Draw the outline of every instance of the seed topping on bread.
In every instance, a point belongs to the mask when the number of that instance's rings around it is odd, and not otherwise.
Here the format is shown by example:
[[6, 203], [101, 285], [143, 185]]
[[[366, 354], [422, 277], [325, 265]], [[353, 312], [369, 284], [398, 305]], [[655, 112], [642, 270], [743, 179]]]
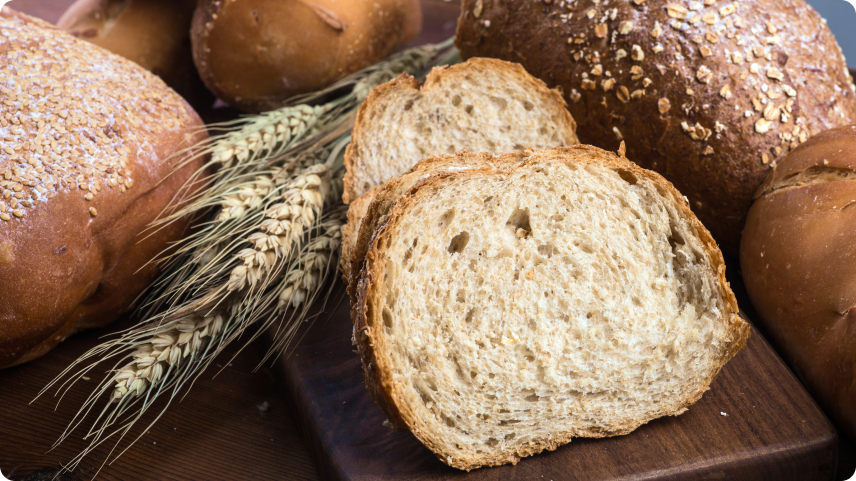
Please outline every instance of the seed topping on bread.
[[[77, 191], [83, 200], [92, 201], [105, 189], [118, 189], [123, 193], [134, 186], [136, 159], [154, 148], [140, 139], [156, 137], [162, 133], [189, 124], [190, 114], [181, 97], [171, 91], [155, 76], [138, 68], [130, 62], [63, 33], [45, 22], [22, 19], [9, 9], [0, 10], [0, 153], [0, 221], [24, 218], [28, 209], [53, 197], [61, 191]], [[97, 212], [94, 207], [86, 207], [94, 218]]]
[[[779, 141], [759, 156], [759, 162], [770, 166], [775, 165], [774, 159], [805, 141], [808, 136], [805, 118], [794, 114], [794, 106], [798, 96], [797, 83], [788, 76], [785, 69], [788, 57], [777, 48], [787, 29], [775, 19], [770, 19], [753, 28], [746, 28], [746, 20], [740, 15], [740, 2], [723, 4], [714, 0], [665, 3], [633, 1], [635, 12], [622, 8], [609, 8], [610, 3], [597, 1], [584, 14], [590, 21], [591, 30], [584, 32], [573, 31], [568, 38], [568, 44], [573, 45], [570, 54], [575, 61], [585, 63], [592, 67], [590, 71], [582, 73], [578, 80], [580, 90], [596, 90], [599, 84], [604, 94], [613, 92], [614, 98], [605, 94], [599, 104], [608, 109], [613, 102], [629, 103], [644, 97], [653, 80], [643, 75], [643, 67], [637, 64], [652, 56], [655, 67], [662, 76], [677, 75], [685, 78], [687, 85], [704, 84], [716, 89], [725, 101], [720, 105], [694, 102], [694, 89], [686, 88], [686, 94], [659, 98], [657, 107], [661, 116], [676, 115], [686, 135], [699, 143], [697, 147], [702, 155], [713, 155], [714, 149], [706, 143], [710, 139], [712, 126], [691, 122], [695, 112], [701, 110], [732, 109], [745, 112], [744, 121], [731, 127], [753, 135], [775, 135]], [[703, 59], [722, 58], [739, 69], [720, 70], [715, 63], [701, 65], [691, 71], [678, 62], [695, 55]], [[549, 16], [557, 14], [559, 22], [566, 23], [574, 16], [575, 2], [560, 0], [556, 10], [547, 10]], [[732, 91], [742, 90], [751, 92], [750, 105], [742, 105], [732, 98]], [[633, 73], [629, 84], [619, 85], [612, 74], [621, 74], [624, 69]], [[601, 57], [604, 42], [608, 43], [613, 65], [605, 64]], [[637, 14], [656, 18], [652, 28], [636, 18]], [[666, 27], [678, 34], [659, 42]], [[478, 18], [484, 7], [479, 0], [471, 13]], [[571, 101], [578, 102], [583, 97], [575, 88], [570, 94]], [[846, 114], [835, 104], [836, 114], [843, 118]], [[670, 114], [670, 104], [681, 106]], [[672, 72], [670, 65], [682, 65]], [[722, 134], [718, 130], [714, 136], [719, 139]], [[651, 11], [661, 9], [661, 16]]]

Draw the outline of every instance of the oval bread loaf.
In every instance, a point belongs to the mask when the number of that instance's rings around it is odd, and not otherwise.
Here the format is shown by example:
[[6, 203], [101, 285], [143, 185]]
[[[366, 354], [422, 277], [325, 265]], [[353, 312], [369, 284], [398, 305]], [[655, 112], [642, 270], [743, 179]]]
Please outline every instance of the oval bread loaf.
[[377, 62], [392, 52], [395, 47], [416, 36], [421, 28], [421, 11], [418, 3], [411, 0], [243, 0], [239, 2], [220, 0], [200, 0], [193, 19], [192, 39], [195, 62], [205, 84], [219, 97], [234, 107], [253, 113], [280, 108], [284, 101], [295, 95], [322, 89], [339, 79]]
[[58, 27], [77, 37], [97, 45], [134, 62], [159, 76], [170, 86], [197, 108], [209, 107], [215, 98], [205, 87], [197, 73], [192, 54], [190, 38], [190, 27], [197, 0], [79, 0], [70, 6], [57, 23]]
[[599, 437], [626, 434], [656, 417], [681, 414], [705, 392], [723, 365], [745, 345], [750, 328], [737, 314], [737, 303], [725, 279], [721, 252], [675, 188], [662, 177], [590, 145], [502, 155], [461, 153], [426, 160], [476, 166], [424, 175], [391, 204], [372, 241], [359, 285], [354, 336], [362, 359], [368, 389], [394, 426], [409, 430], [446, 464], [463, 470], [516, 462], [522, 457], [557, 448], [575, 437]]
[[782, 354], [821, 406], [842, 431], [852, 438], [856, 438], [856, 250], [853, 245], [856, 225], [856, 125], [819, 133], [793, 151], [772, 171], [759, 190], [758, 197], [749, 212], [741, 246], [741, 268], [748, 293], [764, 327]]
[[856, 96], [839, 46], [818, 13], [803, 0], [632, 0], [620, 2], [592, 2], [505, 0], [464, 0], [456, 41], [463, 58], [486, 56], [518, 62], [550, 86], [561, 86], [577, 125], [581, 142], [612, 150], [626, 140], [628, 158], [665, 176], [689, 199], [692, 209], [728, 254], [737, 255], [741, 231], [755, 191], [777, 159], [815, 132], [856, 122]]
[[0, 287], [0, 367], [14, 365], [42, 355], [74, 331], [109, 324], [125, 311], [157, 272], [150, 262], [185, 231], [186, 222], [177, 222], [155, 232], [142, 234], [148, 224], [195, 185], [185, 183], [201, 168], [203, 160], [190, 162], [173, 172], [183, 159], [172, 155], [207, 137], [201, 122], [191, 107], [156, 76], [127, 60], [71, 36], [46, 23], [5, 8], [0, 11]]

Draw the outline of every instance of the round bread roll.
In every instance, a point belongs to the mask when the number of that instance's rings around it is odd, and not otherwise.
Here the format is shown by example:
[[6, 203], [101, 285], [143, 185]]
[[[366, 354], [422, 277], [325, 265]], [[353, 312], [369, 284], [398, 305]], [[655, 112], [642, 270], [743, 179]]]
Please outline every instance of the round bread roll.
[[856, 439], [856, 248], [856, 125], [819, 133], [794, 150], [775, 167], [758, 191], [757, 198], [749, 212], [741, 244], [740, 261], [746, 288], [764, 326], [783, 356], [826, 412], [846, 434]]
[[192, 31], [193, 52], [197, 67], [206, 85], [219, 97], [234, 107], [253, 113], [280, 108], [285, 100], [295, 95], [321, 89], [343, 77], [377, 62], [389, 54], [397, 46], [416, 36], [421, 26], [421, 13], [417, 0], [355, 0], [346, 2], [334, 0], [245, 0], [240, 2], [217, 0], [201, 0], [194, 15]]
[[193, 61], [190, 38], [190, 27], [197, 0], [79, 0], [70, 6], [57, 23], [58, 27], [81, 39], [86, 40], [134, 62], [159, 76], [170, 86], [197, 108], [209, 107], [215, 98], [205, 87], [198, 74]]
[[624, 139], [628, 158], [667, 177], [689, 200], [693, 210], [728, 254], [737, 255], [741, 231], [755, 191], [778, 158], [816, 132], [856, 122], [856, 95], [839, 46], [818, 13], [803, 0], [632, 0], [624, 2], [493, 0], [465, 0], [456, 38], [463, 57], [489, 56], [517, 62], [551, 86], [561, 86], [577, 125], [580, 141], [614, 151]]
[[188, 182], [204, 163], [200, 159], [176, 168], [185, 158], [172, 155], [207, 137], [201, 122], [191, 107], [159, 78], [127, 60], [67, 34], [45, 22], [5, 8], [0, 11], [0, 287], [0, 368], [38, 358], [76, 330], [107, 325], [124, 312], [156, 274], [156, 267], [149, 262], [183, 234], [187, 222], [176, 222], [159, 231], [142, 234], [147, 225], [198, 182]]

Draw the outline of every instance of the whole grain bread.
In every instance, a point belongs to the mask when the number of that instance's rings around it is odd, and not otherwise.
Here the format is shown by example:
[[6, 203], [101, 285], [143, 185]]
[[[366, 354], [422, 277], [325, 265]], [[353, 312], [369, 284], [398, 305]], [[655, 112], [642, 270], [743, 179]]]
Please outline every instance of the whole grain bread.
[[805, 0], [646, 0], [619, 2], [593, 2], [506, 0], [464, 0], [455, 40], [463, 58], [488, 56], [521, 63], [528, 71], [551, 86], [561, 87], [578, 127], [580, 141], [614, 151], [622, 139], [626, 141], [628, 158], [667, 177], [689, 199], [692, 209], [728, 253], [737, 255], [740, 235], [755, 190], [778, 159], [814, 133], [856, 122], [856, 98], [841, 50], [819, 14]]
[[[345, 281], [351, 283], [358, 272], [367, 246], [357, 247], [361, 231], [360, 224], [380, 186], [386, 181], [409, 171], [418, 160], [429, 156], [466, 150], [500, 153], [526, 148], [563, 146], [577, 144], [574, 122], [560, 94], [548, 88], [516, 64], [493, 59], [473, 58], [462, 64], [435, 68], [427, 77], [424, 86], [406, 74], [375, 89], [358, 110], [351, 142], [346, 152], [343, 200], [350, 205], [347, 224], [343, 230], [343, 244], [340, 265]], [[459, 169], [469, 166], [431, 162], [422, 164], [419, 171], [432, 170], [441, 165]]]
[[67, 34], [49, 24], [7, 8], [0, 9], [0, 287], [0, 368], [37, 358], [77, 330], [104, 326], [121, 316], [157, 273], [157, 266], [149, 262], [184, 234], [188, 220], [175, 222], [156, 232], [145, 232], [147, 225], [172, 204], [199, 186], [195, 177], [206, 159], [187, 160], [196, 153], [191, 147], [208, 136], [194, 110], [158, 77], [127, 60]]
[[439, 154], [453, 154], [463, 149], [479, 152], [501, 153], [530, 148], [546, 148], [578, 144], [576, 126], [560, 94], [526, 72], [519, 64], [492, 59], [474, 58], [462, 64], [433, 68], [423, 85], [407, 74], [375, 88], [358, 110], [351, 141], [346, 152], [343, 200], [348, 204], [367, 191], [407, 171], [420, 159]]
[[395, 427], [409, 430], [444, 462], [461, 470], [515, 462], [522, 457], [557, 448], [575, 437], [601, 437], [624, 434], [657, 417], [680, 414], [703, 395], [722, 366], [745, 345], [750, 328], [737, 314], [737, 303], [725, 279], [722, 254], [677, 190], [662, 177], [613, 154], [587, 145], [499, 156], [465, 153], [427, 161], [469, 164], [490, 160], [492, 164], [463, 170], [442, 170], [422, 176], [394, 201], [373, 236], [358, 289], [354, 332], [370, 393]]

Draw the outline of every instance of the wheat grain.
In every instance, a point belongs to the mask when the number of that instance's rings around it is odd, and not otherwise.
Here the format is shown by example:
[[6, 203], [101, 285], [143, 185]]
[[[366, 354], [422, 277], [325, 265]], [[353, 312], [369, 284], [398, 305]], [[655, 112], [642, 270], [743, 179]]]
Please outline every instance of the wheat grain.
[[341, 230], [345, 220], [344, 211], [338, 211], [322, 226], [324, 233], [308, 242], [299, 258], [298, 266], [287, 273], [279, 290], [277, 308], [281, 311], [290, 307], [298, 308], [317, 289], [323, 281], [323, 277], [341, 244]]

